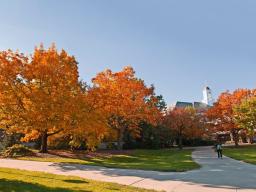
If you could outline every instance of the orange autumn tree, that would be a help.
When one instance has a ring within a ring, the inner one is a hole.
[[[24,106],[23,97],[24,99],[24,93],[26,93],[26,89],[24,85],[24,82],[21,76],[24,70],[24,65],[26,65],[29,60],[25,56],[19,53],[9,50],[0,52],[0,125],[1,129],[5,128],[5,129],[9,130],[9,128],[18,129],[20,125],[24,123],[27,119],[22,112],[23,112]]]
[[[188,108],[174,108],[173,110],[169,110],[165,116],[163,122],[164,126],[165,126],[170,129],[171,132],[175,135],[178,140],[178,145],[181,150],[183,147],[182,139],[192,139],[197,138],[202,136],[204,132],[204,127],[202,119],[202,117],[195,109],[191,107],[186,107]]]
[[[214,106],[207,111],[207,117],[213,122],[212,125],[213,132],[222,131],[230,131],[230,134],[231,133],[236,146],[238,146],[239,136],[238,131],[239,133],[239,127],[236,125],[234,117],[234,109],[233,111],[234,106],[238,105],[244,100],[242,99],[248,98],[256,94],[255,90],[243,89],[238,89],[233,92],[229,92],[227,91],[221,94],[218,99]]]
[[[19,54],[10,58],[13,53],[4,54],[5,52],[1,53],[1,72],[2,85],[7,83],[12,89],[8,91],[8,88],[0,86],[3,88],[1,98],[3,98],[2,107],[1,111],[5,114],[3,118],[6,121],[1,121],[8,129],[8,131],[19,132],[25,134],[23,141],[29,141],[41,137],[41,152],[47,152],[47,140],[49,136],[54,135],[62,131],[67,127],[68,111],[67,105],[69,105],[75,92],[77,91],[78,80],[77,63],[73,57],[67,55],[65,51],[58,53],[54,46],[46,50],[41,46],[40,48],[36,48],[32,58],[26,58],[24,63],[18,67],[13,76],[8,72],[8,68],[11,68],[13,63],[20,57]],[[11,97],[10,102],[5,102],[4,99],[10,97]]]
[[[69,131],[64,134],[71,136],[71,140],[69,144],[73,147],[79,147],[82,143],[86,143],[87,149],[93,151],[96,147],[101,141],[107,133],[109,131],[107,121],[107,117],[103,108],[97,107],[94,102],[94,96],[88,93],[88,87],[84,83],[80,83],[81,90],[75,97],[75,101],[70,105],[69,109],[71,117],[70,120],[71,129],[67,130]]]
[[[54,46],[50,47],[47,51],[41,46],[35,49],[34,53],[29,59],[21,54],[9,51],[0,53],[0,93],[1,91],[0,100],[0,123],[7,131],[14,132],[18,132],[24,134],[23,141],[30,141],[40,138],[41,142],[41,152],[47,152],[47,144],[49,136],[53,138],[59,135],[69,134],[74,141],[77,134],[73,133],[79,132],[83,136],[85,141],[91,144],[95,142],[92,138],[100,139],[102,133],[104,128],[101,123],[97,123],[100,115],[92,108],[88,102],[87,94],[78,81],[78,70],[77,63],[74,57],[67,54],[64,50],[58,52]]]
[[[125,67],[122,71],[115,73],[110,70],[106,70],[96,75],[96,77],[92,80],[93,84],[93,88],[89,92],[89,94],[93,95],[95,105],[99,107],[104,109],[106,114],[107,114],[108,124],[111,129],[110,133],[116,135],[118,143],[118,149],[122,149],[122,145],[124,137],[125,132],[127,131],[135,137],[139,135],[140,130],[139,125],[140,122],[145,121],[155,123],[161,114],[159,110],[156,105],[158,103],[155,95],[153,86],[149,87],[146,86],[143,80],[139,79],[135,76],[135,72],[132,67]]]
[[[53,144],[57,142],[61,139],[64,139],[69,142],[71,149],[79,148],[84,143],[87,149],[87,150],[94,151],[96,147],[101,141],[108,131],[108,127],[106,119],[104,112],[101,108],[96,108],[91,101],[91,96],[88,92],[88,87],[84,82],[80,82],[79,88],[76,92],[71,101],[71,102],[67,103],[67,107],[68,111],[66,121],[67,126],[64,130],[57,134],[50,137],[49,142]]]

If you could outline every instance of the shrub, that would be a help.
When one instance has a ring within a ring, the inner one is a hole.
[[[33,151],[23,145],[19,144],[16,144],[12,146],[7,148],[4,152],[3,155],[5,157],[17,157],[28,156],[33,155]]]
[[[20,143],[21,134],[15,133],[7,133],[2,129],[0,129],[0,151],[4,151],[5,150],[9,147],[15,144]]]
[[[174,139],[170,129],[167,128],[163,126],[154,126],[143,121],[140,125],[140,133],[138,138],[134,138],[131,134],[126,132],[124,136],[124,140],[125,142],[123,148],[126,149],[153,149],[168,148],[172,146],[173,145],[173,141]]]
[[[197,138],[193,139],[183,139],[183,144],[186,146],[211,146],[215,144],[215,141],[211,140],[205,140],[201,138]]]

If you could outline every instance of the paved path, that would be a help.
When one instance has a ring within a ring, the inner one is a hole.
[[[4,159],[0,159],[0,167],[17,168],[27,170],[48,172],[51,173],[65,175],[72,175],[90,179],[117,183],[150,189],[163,190],[169,192],[246,192],[256,192],[256,166],[237,161],[226,157],[222,159],[217,159],[213,150],[209,147],[199,147],[193,153],[193,157],[195,161],[202,165],[202,168],[197,170],[180,173],[172,173],[152,171],[133,170],[121,169],[116,169],[100,167],[74,164],[54,163],[17,160]]]

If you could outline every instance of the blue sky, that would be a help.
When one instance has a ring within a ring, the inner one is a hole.
[[[177,100],[187,101],[202,100],[202,87],[207,84],[212,88],[215,98],[220,92],[241,87],[246,88],[253,88],[256,84],[256,27],[255,23],[256,17],[256,0],[217,0],[213,1],[207,0],[92,0],[64,0],[60,1],[56,0],[0,0],[0,49],[2,50],[10,48],[14,50],[18,49],[25,53],[31,53],[35,46],[43,42],[47,47],[54,41],[58,48],[63,48],[76,57],[79,63],[80,77],[88,82],[97,73],[107,68],[117,71],[128,65],[133,66],[138,76],[145,80],[147,84],[155,84],[156,92],[163,95],[169,105]]]

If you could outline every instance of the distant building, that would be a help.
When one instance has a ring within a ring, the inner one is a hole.
[[[209,106],[213,106],[214,101],[212,95],[212,91],[211,90],[207,85],[203,90],[203,98],[202,103],[203,103]]]
[[[189,102],[185,102],[177,101],[175,105],[173,106],[176,108],[180,108],[193,107],[193,103]]]
[[[207,109],[212,106],[213,106],[214,101],[212,96],[212,92],[210,88],[207,85],[203,90],[203,98],[202,102],[195,102],[197,101],[192,102],[188,102],[178,101],[172,106],[171,105],[171,109],[176,108],[180,108],[193,107],[198,110],[203,110]]]

